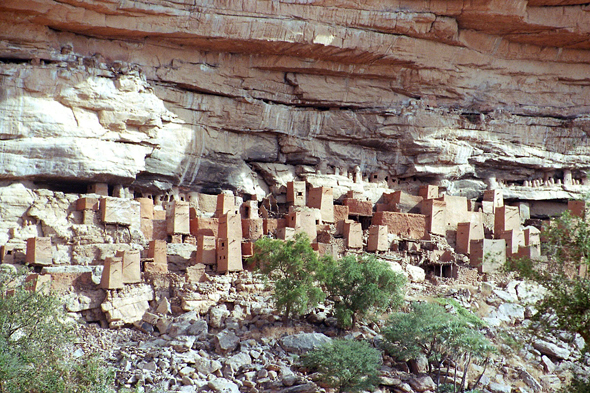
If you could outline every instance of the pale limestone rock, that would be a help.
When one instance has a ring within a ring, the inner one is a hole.
[[[118,291],[107,291],[107,296],[101,307],[104,312],[111,327],[120,326],[126,324],[131,324],[142,319],[143,315],[149,308],[149,301],[154,300],[154,292],[151,286],[144,284],[137,284],[139,285],[127,286],[122,290]]]
[[[543,354],[546,355],[551,356],[555,358],[566,360],[571,356],[571,350],[569,349],[555,344],[541,339],[536,339],[533,343],[533,347]]]
[[[418,283],[420,282],[424,282],[426,275],[424,269],[420,268],[420,267],[408,264],[405,268],[406,273],[408,274],[408,278],[410,282]]]
[[[0,21],[2,90],[0,94],[0,156],[2,177],[88,181],[99,178],[165,193],[175,187],[205,190],[224,184],[242,192],[261,196],[284,183],[286,173],[267,165],[306,166],[345,173],[358,165],[360,177],[382,170],[401,188],[412,187],[412,178],[449,180],[448,192],[477,197],[487,179],[507,188],[506,198],[567,199],[584,193],[582,182],[590,156],[586,133],[590,120],[587,88],[589,70],[588,13],[574,2],[556,2],[545,8],[543,2],[470,3],[436,0],[425,3],[354,2],[340,8],[321,3],[236,1],[200,5],[198,21],[190,4],[129,2],[40,3],[36,0],[4,3]],[[540,181],[547,170],[571,174],[562,190],[561,179]],[[539,185],[535,190],[521,185],[532,180]],[[140,45],[136,37],[146,37]]]

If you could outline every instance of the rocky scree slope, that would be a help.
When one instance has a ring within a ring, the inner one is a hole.
[[[142,331],[128,329],[104,330],[89,325],[82,329],[87,337],[78,349],[85,352],[101,351],[116,370],[118,385],[130,387],[143,386],[147,391],[215,392],[327,392],[331,391],[317,384],[314,375],[299,367],[296,356],[338,337],[368,340],[378,348],[383,339],[380,332],[385,320],[361,324],[352,331],[343,331],[337,328],[329,303],[320,306],[308,315],[285,326],[276,312],[271,307],[270,291],[247,271],[223,276],[209,276],[208,282],[188,284],[172,279],[174,293],[181,294],[187,290],[209,294],[210,299],[216,299],[206,307],[180,313],[180,298],[175,296],[154,307],[137,325]],[[533,310],[529,304],[541,295],[540,289],[523,281],[497,276],[489,281],[475,281],[461,284],[450,279],[433,283],[418,279],[408,285],[408,301],[431,299],[437,297],[451,298],[486,321],[485,334],[499,349],[492,357],[478,387],[484,392],[498,393],[511,392],[553,392],[559,390],[573,371],[590,372],[589,358],[580,363],[576,362],[584,343],[581,338],[558,332],[535,338],[527,332]],[[378,392],[435,392],[434,376],[427,375],[427,363],[425,357],[406,364],[385,355],[383,365],[380,370],[381,382]],[[485,369],[480,365],[473,364],[467,373],[472,384]]]

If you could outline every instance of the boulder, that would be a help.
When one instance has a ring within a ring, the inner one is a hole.
[[[223,378],[218,378],[208,383],[208,387],[212,389],[215,393],[240,393],[239,387],[233,382],[227,379]]]
[[[407,273],[409,281],[416,283],[424,282],[426,275],[424,269],[420,268],[420,267],[408,264],[407,266],[406,264],[405,270]]]
[[[533,347],[543,354],[555,358],[565,360],[569,358],[571,354],[570,350],[547,341],[540,339],[538,339],[533,342]]]
[[[300,354],[317,348],[324,344],[331,342],[331,338],[321,333],[297,333],[299,334],[290,335],[282,337],[279,341],[281,346],[284,350],[288,352],[292,352]]]
[[[237,347],[241,339],[232,331],[227,330],[223,330],[216,335],[214,339],[214,343],[216,348],[216,351],[220,354],[225,354],[234,351]]]

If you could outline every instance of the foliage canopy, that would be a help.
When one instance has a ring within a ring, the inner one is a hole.
[[[403,361],[407,361],[416,358],[423,352],[429,360],[429,373],[436,372],[437,387],[440,383],[441,372],[446,364],[448,374],[450,364],[461,365],[464,371],[462,376],[457,377],[457,366],[454,372],[453,380],[461,379],[461,383],[452,385],[454,390],[458,386],[460,391],[464,391],[467,370],[471,362],[475,360],[483,360],[487,365],[487,360],[490,354],[496,349],[471,322],[474,318],[452,310],[455,314],[450,312],[443,306],[436,303],[420,303],[416,302],[411,304],[411,309],[409,313],[399,312],[392,315],[383,331],[387,349],[391,355]]]
[[[365,390],[374,390],[380,382],[378,371],[382,362],[382,355],[380,351],[370,346],[368,342],[342,339],[335,339],[319,348],[308,352],[300,357],[300,361],[302,365],[318,372],[321,381],[331,387],[336,388],[338,392],[357,392]]]
[[[86,356],[75,358],[70,355],[68,344],[73,340],[74,334],[73,328],[65,323],[63,308],[55,296],[29,290],[24,280],[24,273],[19,274],[6,270],[0,270],[0,393],[20,393],[24,392],[45,393],[106,393],[114,391],[114,376],[110,369],[106,368],[98,357]]]
[[[394,272],[386,262],[378,260],[374,255],[365,254],[359,258],[349,255],[331,265],[327,276],[325,285],[327,292],[335,299],[335,306],[336,316],[341,326],[348,327],[355,325],[358,318],[364,318],[369,312],[381,311],[389,307],[399,307],[403,303],[404,295],[403,289],[406,279],[401,273]]]
[[[533,318],[541,323],[540,326],[551,330],[558,329],[580,334],[586,342],[586,346],[590,346],[590,279],[588,272],[590,265],[590,225],[587,220],[571,215],[567,210],[562,216],[545,227],[542,233],[543,241],[543,252],[547,257],[546,262],[525,258],[516,258],[507,262],[508,269],[518,272],[521,277],[534,281],[542,286],[547,290],[544,296],[535,306],[538,312]]]
[[[320,287],[320,283],[324,281],[326,261],[318,257],[305,234],[301,233],[296,235],[295,240],[286,241],[263,238],[255,242],[254,254],[251,258],[261,273],[274,282],[274,300],[276,308],[283,313],[285,318],[302,315],[325,299],[325,294]]]

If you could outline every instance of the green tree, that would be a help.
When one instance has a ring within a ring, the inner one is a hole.
[[[584,338],[587,348],[590,344],[590,279],[588,270],[590,269],[590,226],[587,220],[571,215],[567,210],[561,217],[544,227],[542,233],[543,241],[543,253],[548,259],[544,262],[527,258],[515,258],[508,261],[507,268],[518,273],[521,277],[534,281],[546,289],[545,295],[535,306],[539,312],[532,318],[541,323],[535,326],[551,330],[560,329],[579,334]]]
[[[496,349],[471,322],[475,320],[471,316],[465,317],[464,311],[451,313],[442,305],[435,303],[416,303],[411,303],[411,311],[407,313],[399,312],[392,315],[383,331],[387,349],[391,355],[402,361],[406,361],[417,358],[423,352],[429,360],[429,372],[435,374],[435,382],[439,387],[443,371],[449,379],[450,364],[456,365],[453,374],[453,392],[458,391],[463,392],[469,366],[473,361],[482,361],[486,366],[490,355]],[[458,375],[459,364],[463,369],[462,375]],[[472,389],[479,383],[479,378]]]
[[[348,256],[332,264],[328,269],[329,273],[326,278],[325,286],[327,291],[334,300],[336,316],[341,326],[346,327],[354,326],[359,318],[362,319],[372,312],[381,311],[389,307],[398,307],[402,304],[404,297],[403,290],[406,280],[402,274],[394,272],[386,262],[379,260],[373,255],[365,254],[359,258],[352,256]]]
[[[254,247],[254,255],[250,259],[264,276],[274,282],[274,300],[275,306],[283,315],[286,322],[289,317],[302,315],[325,299],[325,294],[320,288],[320,282],[324,281],[325,271],[325,259],[320,259],[312,248],[308,238],[304,233],[298,233],[294,240],[284,241],[265,238],[258,240]]]
[[[378,371],[382,363],[382,355],[380,351],[370,346],[367,342],[342,339],[335,339],[319,348],[308,352],[300,357],[300,361],[303,366],[318,371],[320,381],[331,387],[336,388],[338,392],[357,392],[365,390],[374,390],[380,382]]]
[[[73,358],[68,350],[68,345],[74,337],[74,328],[65,323],[63,307],[55,296],[29,290],[22,274],[17,274],[4,270],[0,270],[0,393],[30,392],[39,393],[74,393],[91,392],[102,393],[113,392],[114,382],[113,374],[98,357]]]

